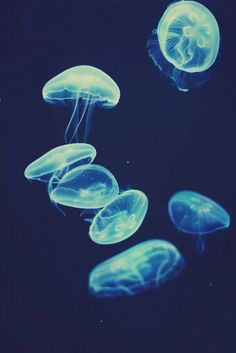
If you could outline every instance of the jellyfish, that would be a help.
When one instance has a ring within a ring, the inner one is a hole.
[[[63,177],[59,182],[56,188],[54,188],[50,194],[51,200],[57,204],[78,208],[92,209],[105,207],[109,203],[113,201],[117,196],[119,192],[119,187],[115,178],[109,170],[102,166],[94,164],[90,164],[77,167],[71,170],[63,176]]]
[[[59,182],[62,178],[70,169],[80,165],[86,165],[92,163],[96,156],[96,149],[92,145],[84,143],[75,143],[59,146],[52,149],[31,163],[27,166],[24,172],[25,177],[29,180],[36,180],[44,182],[48,182],[47,188],[49,196],[54,188],[58,185]],[[65,213],[51,200],[60,212],[65,216]]]
[[[180,191],[173,195],[170,200],[168,206],[169,215],[176,228],[181,231],[197,237],[197,247],[200,252],[205,251],[205,236],[218,230],[228,228],[230,225],[230,217],[226,210],[209,198],[193,191]]]
[[[92,145],[84,143],[74,143],[69,145],[68,144],[56,147],[52,149],[28,165],[24,172],[24,174],[27,179],[43,181],[48,182],[51,178],[54,173],[64,171],[68,171],[69,166],[71,168],[80,164],[88,164],[92,163],[96,156],[96,149]]]
[[[66,143],[77,142],[79,141],[79,128],[84,118],[85,120],[85,125],[83,141],[86,142],[88,137],[89,131],[91,126],[92,112],[95,106],[99,106],[105,108],[112,108],[118,104],[120,97],[120,91],[118,86],[113,79],[100,69],[91,66],[81,65],[66,70],[56,76],[47,82],[43,88],[42,94],[45,101],[54,104],[71,104],[73,111],[64,135]]]
[[[157,28],[153,30],[151,38],[147,41],[147,46],[149,50],[149,55],[155,64],[165,76],[169,78],[176,85],[179,90],[186,91],[195,87],[201,85],[207,81],[209,77],[209,70],[215,62],[219,51],[220,35],[218,24],[213,14],[203,5],[195,1],[179,1],[171,4],[167,8],[159,22]]]
[[[180,253],[174,245],[164,240],[152,239],[140,243],[97,265],[91,272],[89,278],[89,289],[92,295],[99,297],[133,296],[148,290],[160,287],[162,285],[166,282],[174,278],[180,274],[184,267],[185,263],[184,259]]]
[[[96,215],[89,229],[89,235],[93,241],[99,244],[113,244],[128,238],[136,232],[142,223],[146,214],[148,206],[148,200],[145,194],[138,190],[133,190],[131,189],[120,194],[116,198]]]

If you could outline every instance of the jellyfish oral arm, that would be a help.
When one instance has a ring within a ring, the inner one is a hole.
[[[89,106],[90,96],[89,95],[82,97],[83,98],[78,97],[75,102],[73,111],[69,122],[65,131],[65,136],[64,134],[65,141],[66,143],[77,142],[79,141],[79,128],[86,114],[89,109]]]
[[[91,102],[88,106],[86,114],[86,118],[85,125],[84,135],[83,142],[86,142],[88,139],[89,133],[90,131],[93,118],[93,111],[95,106],[95,102]]]

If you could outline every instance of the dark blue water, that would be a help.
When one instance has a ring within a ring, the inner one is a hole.
[[[236,301],[236,280],[235,183],[236,179],[235,156],[236,138],[234,65],[235,65],[233,23],[231,19],[232,6],[222,1],[205,2],[217,18],[221,31],[221,52],[211,79],[206,85],[191,93],[179,92],[162,77],[147,54],[146,41],[167,5],[167,1],[105,1],[90,2],[78,1],[23,1],[5,5],[2,10],[4,26],[1,39],[4,48],[1,60],[1,187],[0,304],[1,312],[0,353],[189,353],[235,353]],[[66,108],[54,107],[43,102],[40,91],[47,80],[67,68],[82,64],[96,66],[109,74],[118,84],[121,90],[120,104],[113,110],[96,110],[89,142],[95,146],[98,152],[97,162],[112,170],[122,188],[132,187],[143,190],[151,202],[144,223],[133,237],[116,245],[98,246],[88,238],[88,226],[81,220],[78,210],[67,208],[65,218],[50,204],[44,185],[36,182],[31,185],[23,176],[24,169],[33,160],[50,149],[63,143],[64,130],[70,113]],[[97,263],[141,241],[157,237],[167,239],[174,243],[186,258],[187,266],[183,275],[158,290],[137,297],[109,300],[97,300],[90,296],[87,289],[88,274]],[[167,204],[171,194],[182,189],[191,189],[206,195],[223,205],[231,213],[232,223],[230,229],[208,236],[205,254],[199,255],[191,238],[176,231],[168,218]]]

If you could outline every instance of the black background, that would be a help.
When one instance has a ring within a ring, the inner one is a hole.
[[[236,180],[235,157],[236,140],[234,60],[234,24],[230,17],[233,2],[209,1],[205,3],[217,18],[221,32],[221,49],[211,80],[204,86],[190,93],[179,92],[164,79],[147,55],[146,42],[168,4],[166,1],[76,1],[22,1],[5,4],[2,10],[1,54],[1,183],[0,304],[1,310],[0,353],[134,353],[138,352],[147,353],[235,353],[236,298],[235,184]],[[96,163],[104,165],[116,176],[121,188],[136,188],[144,191],[149,199],[149,209],[143,225],[134,236],[116,245],[98,246],[88,238],[88,226],[80,219],[79,210],[67,208],[65,218],[51,205],[44,184],[35,182],[31,184],[23,177],[24,169],[32,161],[53,147],[63,144],[64,130],[70,114],[69,109],[47,105],[41,97],[41,89],[50,78],[67,68],[83,64],[96,66],[110,75],[121,88],[120,104],[112,110],[96,110],[89,142],[95,146],[98,154]],[[99,300],[90,296],[87,287],[88,273],[99,262],[141,241],[157,237],[167,239],[174,243],[186,258],[187,267],[180,277],[157,290],[136,297],[108,300]],[[168,218],[167,204],[171,194],[182,189],[191,189],[206,195],[223,205],[231,214],[232,222],[230,229],[208,236],[205,254],[199,255],[192,238],[176,231]]]

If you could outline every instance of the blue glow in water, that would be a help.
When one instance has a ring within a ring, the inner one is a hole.
[[[66,173],[60,181],[55,189],[50,193],[50,197],[53,202],[63,205],[78,208],[92,209],[104,207],[115,199],[119,192],[119,187],[117,181],[110,171],[102,166],[94,164],[89,164],[91,165],[77,167]]]
[[[92,145],[84,143],[74,143],[74,144],[58,146],[58,147],[52,149],[28,165],[25,170],[24,174],[27,179],[31,179],[43,181],[48,182],[52,176],[55,172],[67,170],[69,166],[80,164],[87,164],[92,163],[96,156],[96,149]]]
[[[113,202],[109,204],[96,215],[91,225],[89,230],[89,234],[92,240],[97,243],[102,244],[113,244],[121,241],[128,238],[136,232],[142,223],[146,214],[148,206],[148,200],[146,196],[143,192],[136,190],[129,190],[117,196]]]
[[[202,84],[207,80],[209,76],[207,70],[213,65],[217,57],[219,49],[220,37],[219,27],[215,18],[211,12],[206,7],[199,3],[194,1],[178,1],[168,6],[147,44],[149,50],[149,54],[157,67],[162,71],[165,76],[169,77],[179,90],[186,91]]]
[[[62,104],[66,103],[72,105],[73,112],[65,132],[65,142],[69,143],[73,141],[78,142],[79,138],[79,127],[85,117],[85,129],[83,141],[87,141],[88,136],[91,125],[92,112],[95,106],[100,106],[104,108],[112,108],[119,102],[120,96],[120,92],[119,88],[113,79],[100,69],[91,66],[81,65],[66,70],[56,76],[47,82],[43,88],[42,94],[44,99],[48,102],[54,104]]]
[[[184,259],[174,245],[166,241],[154,239],[142,242],[115,256],[101,263],[94,268],[90,274],[89,279],[89,289],[94,296],[103,297],[132,296],[147,290],[159,287],[164,283],[178,275],[184,267]]]
[[[205,248],[204,235],[215,232],[215,231],[226,228],[230,226],[230,217],[227,211],[218,204],[212,200],[198,193],[191,191],[180,191],[173,195],[170,200],[168,206],[169,214],[172,221],[177,229],[186,233],[192,234],[197,236],[198,245],[198,249],[202,252]]]

